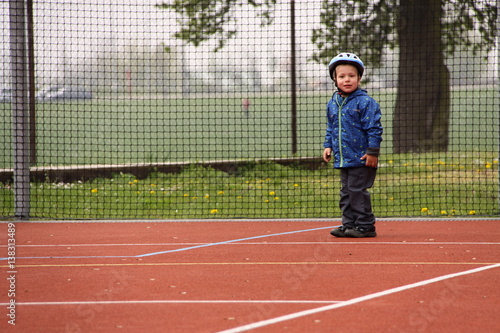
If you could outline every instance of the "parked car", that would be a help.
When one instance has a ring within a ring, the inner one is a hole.
[[[11,102],[12,98],[12,89],[8,88],[0,88],[0,103],[6,103]]]
[[[50,86],[40,90],[36,95],[36,99],[40,101],[62,100],[69,99],[92,99],[92,92],[88,91],[81,87],[71,86]]]

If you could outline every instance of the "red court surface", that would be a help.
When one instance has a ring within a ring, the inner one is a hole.
[[[417,220],[379,220],[377,224],[379,237],[366,239],[334,238],[328,233],[339,221],[314,220],[160,221],[123,222],[113,221],[17,222],[14,226],[0,222],[0,332],[259,332],[498,332],[500,327],[500,220],[468,219]]]

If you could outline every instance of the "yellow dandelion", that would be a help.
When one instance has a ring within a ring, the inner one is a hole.
[[[186,193],[183,194],[184,197],[188,197],[190,195]]]
[[[441,210],[440,214],[443,215],[447,215],[447,211],[445,210]]]
[[[274,196],[276,194],[274,193],[276,192],[273,191],[269,192],[270,197],[271,196]]]
[[[425,207],[421,209],[421,212],[424,213],[428,212],[428,208]]]
[[[492,164],[488,163],[485,165],[485,168],[490,169],[492,166]]]
[[[132,185],[135,183],[131,181],[127,184]]]
[[[148,193],[153,194],[156,192],[153,190],[152,190]]]
[[[270,201],[266,199],[264,202],[267,203],[271,202]]]
[[[389,160],[388,162],[389,164],[393,164],[394,163],[393,160]]]
[[[447,163],[441,160],[438,160],[436,163],[439,165],[444,165]]]
[[[203,197],[207,199],[211,197],[209,196],[211,195],[207,194]]]
[[[150,184],[151,187],[156,187],[156,184]]]
[[[93,193],[97,193],[98,191],[98,189],[92,189],[91,192]]]
[[[218,213],[218,210],[217,209],[213,209],[209,212],[212,214],[214,214]]]
[[[138,183],[138,180],[136,179],[132,182],[137,183]]]
[[[237,199],[242,199],[242,196],[237,196]]]
[[[292,186],[296,187],[299,187],[299,184],[295,184]]]
[[[394,199],[394,197],[390,197],[389,200],[393,201]]]
[[[218,195],[223,195],[224,193],[224,191],[220,191],[219,190]]]
[[[476,211],[475,210],[471,210],[470,212],[469,210],[469,215],[475,215],[476,213]]]
[[[275,201],[279,200],[279,197],[275,197],[274,200],[277,200]]]

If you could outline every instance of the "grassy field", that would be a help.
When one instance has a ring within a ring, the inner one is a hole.
[[[245,117],[241,109],[241,98],[215,98],[205,97],[181,99],[144,100],[115,100],[103,98],[85,102],[74,102],[46,103],[37,105],[37,166],[87,164],[111,164],[153,162],[216,160],[246,158],[291,157],[291,126],[289,96],[277,97],[264,96],[251,98],[250,117]],[[498,152],[499,117],[497,91],[478,90],[473,98],[468,91],[454,91],[450,133],[450,151],[463,152]],[[325,105],[329,97],[328,93],[301,96],[298,101],[297,122],[298,156],[317,156],[321,154],[325,128]],[[0,103],[0,113],[3,120],[0,124],[0,152],[0,168],[9,168],[12,164],[10,106]],[[384,138],[382,150],[386,153],[392,153],[392,122],[395,93],[378,91],[372,95],[380,102],[383,112]]]
[[[38,165],[106,164],[263,158],[290,156],[290,107],[288,97],[251,97],[250,117],[245,117],[241,109],[241,98],[211,98],[111,101],[96,99],[91,102],[40,104],[37,110],[37,125]],[[178,174],[152,174],[145,180],[126,174],[118,174],[112,178],[67,184],[47,182],[33,183],[31,191],[31,216],[42,218],[80,219],[129,218],[291,218],[338,217],[338,173],[329,166],[314,170],[270,164],[250,164],[247,168],[231,174],[199,167],[191,167]],[[473,97],[469,91],[454,91],[451,120],[450,151],[446,153],[396,155],[392,153],[392,118],[395,95],[389,92],[372,94],[383,107],[385,131],[381,163],[376,184],[372,190],[374,207],[378,216],[490,216],[499,214],[498,155],[499,114],[497,93],[493,91],[477,91]],[[325,123],[324,110],[328,95],[300,96],[298,107],[298,126],[299,156],[317,156],[321,154]],[[10,134],[10,106],[0,104],[1,115],[0,168],[12,167],[12,152]],[[14,215],[13,193],[10,184],[0,184],[0,218]]]
[[[63,183],[40,182],[32,184],[31,216],[41,218],[79,219],[210,218],[329,218],[341,216],[338,207],[339,174],[329,166],[314,170],[305,170],[298,167],[287,167],[275,164],[251,164],[233,174],[191,165],[179,174],[152,174],[146,179],[138,179],[128,174],[118,174],[108,179],[102,178],[87,182]],[[408,161],[404,158],[384,161],[379,170],[376,184],[371,190],[375,210],[378,216],[394,217],[399,216],[427,216],[441,217],[474,215],[479,216],[498,216],[498,159],[483,154],[457,159],[451,153],[448,160],[431,155]],[[8,184],[0,189],[0,216],[13,216],[13,194]]]

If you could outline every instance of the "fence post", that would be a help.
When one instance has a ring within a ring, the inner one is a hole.
[[[10,30],[10,42],[12,81],[12,127],[14,158],[14,190],[15,216],[20,219],[28,219],[30,212],[30,143],[29,123],[27,67],[26,26],[26,12],[25,1],[21,0],[11,0],[9,4]]]
[[[291,31],[291,127],[292,155],[296,155],[298,150],[297,145],[297,91],[296,68],[296,47],[295,6],[295,0],[290,0]]]
[[[33,10],[33,0],[26,0],[26,16],[27,14],[26,23],[27,21],[26,30],[27,36],[28,78],[29,100],[29,115],[30,137],[30,165],[32,166],[36,165],[37,161],[36,131],[36,118],[35,83],[35,67],[34,44],[34,33]]]

